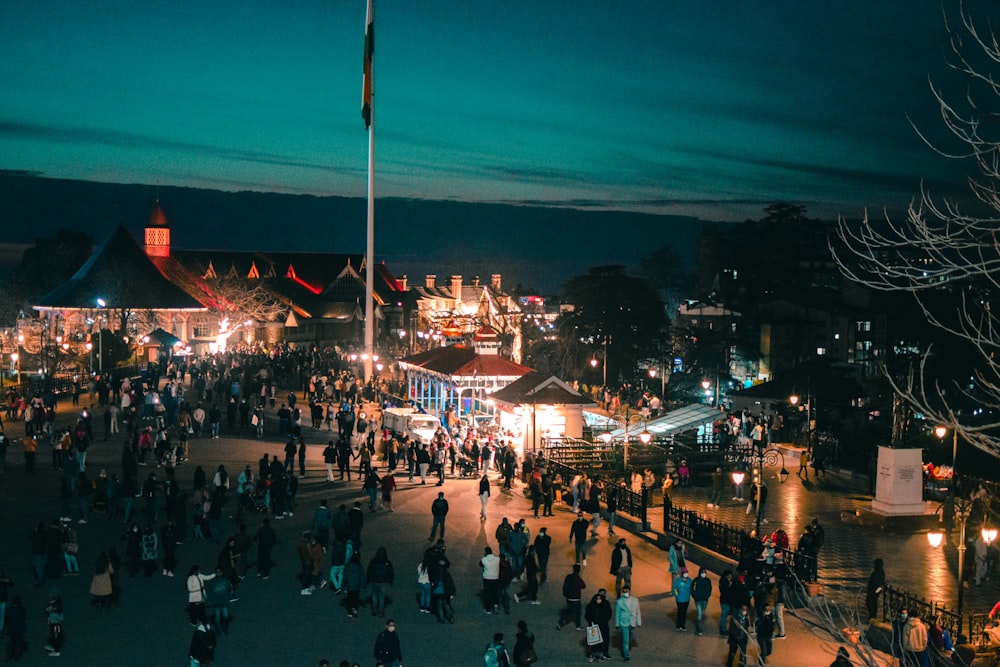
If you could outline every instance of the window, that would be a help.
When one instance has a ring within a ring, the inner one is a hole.
[[[817,347],[816,352],[817,356],[822,356],[826,354],[826,348],[822,347]]]
[[[840,333],[838,332],[839,333],[834,333],[833,337],[835,341],[840,339]]]

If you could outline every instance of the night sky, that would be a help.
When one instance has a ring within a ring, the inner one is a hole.
[[[376,4],[375,121],[379,196],[551,205],[694,215],[717,220],[744,219],[775,200],[805,203],[814,216],[859,215],[864,207],[900,209],[918,192],[921,179],[948,191],[961,183],[964,164],[938,157],[920,141],[910,121],[937,137],[942,130],[927,80],[956,81],[944,65],[946,42],[941,1],[746,2],[454,0],[381,0]],[[253,3],[5,0],[0,6],[0,168],[35,171],[51,177],[358,197],[366,192],[367,138],[360,112],[365,0],[261,0]]]

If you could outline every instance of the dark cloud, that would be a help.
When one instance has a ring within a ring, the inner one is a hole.
[[[340,167],[290,159],[283,156],[260,152],[206,144],[163,139],[153,136],[103,128],[99,129],[65,126],[46,125],[6,119],[0,119],[0,134],[9,139],[25,139],[67,144],[112,146],[140,150],[168,150],[238,162],[245,162],[337,172],[343,171]]]

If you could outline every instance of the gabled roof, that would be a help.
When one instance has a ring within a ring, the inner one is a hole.
[[[157,345],[168,348],[171,348],[182,342],[179,338],[161,328],[157,328],[148,334],[149,344]]]
[[[109,308],[204,311],[202,304],[168,279],[151,261],[137,242],[123,226],[119,225],[111,236],[99,247],[70,279],[38,300],[33,307],[37,310],[62,309],[95,309],[97,298],[103,298]]]
[[[479,355],[472,348],[459,344],[436,348],[410,356],[401,361],[407,365],[449,376],[465,376],[508,377],[519,378],[533,371],[529,368],[495,355]]]
[[[498,402],[514,405],[531,403],[538,404],[567,405],[595,405],[593,400],[580,394],[562,381],[553,376],[546,378],[536,371],[532,371],[503,388],[491,394],[491,398]]]

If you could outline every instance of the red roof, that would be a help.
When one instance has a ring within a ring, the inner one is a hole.
[[[425,351],[402,360],[407,364],[441,374],[453,376],[474,376],[520,377],[532,372],[531,368],[513,362],[497,355],[479,355],[470,347],[463,345],[454,345]]]

